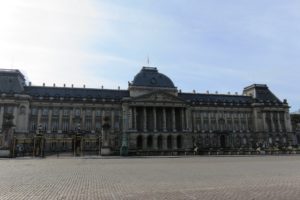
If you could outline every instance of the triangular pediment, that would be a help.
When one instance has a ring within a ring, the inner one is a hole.
[[[168,93],[161,91],[157,91],[153,92],[136,97],[132,98],[131,101],[138,102],[157,102],[174,103],[184,103],[186,102],[182,99],[178,97]]]

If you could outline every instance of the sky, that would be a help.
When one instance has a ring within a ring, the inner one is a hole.
[[[300,89],[299,85],[300,67],[300,0],[294,0],[187,0],[33,0],[0,0],[0,68],[12,69],[19,69],[33,85],[47,85],[68,86],[83,87],[98,88],[102,87],[112,89],[128,89],[128,84],[140,70],[142,66],[148,66],[147,61],[148,56],[150,61],[149,66],[157,67],[160,72],[170,77],[178,88],[185,92],[195,91],[201,93],[208,91],[227,94],[237,92],[241,94],[244,87],[255,83],[268,85],[271,91],[281,100],[287,99],[292,111],[300,109]]]

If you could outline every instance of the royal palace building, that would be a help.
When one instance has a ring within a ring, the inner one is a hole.
[[[135,75],[132,82],[128,82],[128,90],[99,88],[101,89],[66,87],[50,86],[33,86],[30,82],[26,84],[23,74],[18,70],[0,70],[0,129],[3,125],[5,113],[13,114],[14,134],[15,139],[19,141],[32,138],[39,132],[48,140],[45,149],[60,150],[73,148],[74,144],[79,143],[73,138],[76,134],[85,139],[79,141],[81,148],[88,149],[96,149],[101,146],[101,155],[116,155],[120,154],[127,155],[169,155],[170,151],[174,155],[211,150],[238,149],[252,149],[277,145],[286,147],[298,144],[297,137],[292,131],[288,104],[286,100],[282,101],[275,96],[265,84],[254,84],[244,88],[242,95],[235,94],[199,93],[194,92],[190,93],[184,92],[177,89],[171,79],[152,67],[143,67],[140,72]]]

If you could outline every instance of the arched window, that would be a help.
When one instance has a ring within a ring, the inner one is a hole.
[[[183,136],[179,135],[177,137],[177,148],[180,149],[182,148],[182,137]]]
[[[137,138],[137,143],[136,141],[137,149],[142,149],[143,147],[143,139],[141,135],[140,134]]]
[[[170,134],[167,138],[167,147],[168,149],[172,149],[172,137]]]

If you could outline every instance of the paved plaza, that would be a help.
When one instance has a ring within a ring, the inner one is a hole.
[[[13,199],[35,200],[48,199],[62,200],[73,199],[81,199],[85,200],[98,199],[134,199],[138,200],[149,199],[202,199],[228,199],[232,200],[281,199],[300,199],[300,156],[264,156],[242,157],[200,157],[175,157],[169,158],[165,157],[131,158],[111,158],[85,157],[77,158],[67,157],[39,159],[24,158],[12,159],[0,159],[0,200]]]

